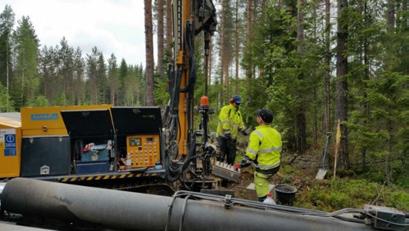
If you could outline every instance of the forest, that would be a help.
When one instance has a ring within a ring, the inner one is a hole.
[[[111,54],[106,58],[96,46],[89,54],[84,54],[80,47],[72,47],[62,34],[60,44],[40,46],[41,42],[38,38],[29,16],[24,16],[16,22],[15,15],[10,5],[6,6],[0,16],[0,87],[1,111],[14,111],[23,106],[68,105],[94,104],[109,103],[121,105],[129,105],[142,104],[144,92],[141,91],[143,83],[143,65],[128,65],[125,59],[117,60],[115,54]]]
[[[317,160],[321,154],[327,134],[331,134],[331,155],[338,120],[340,124],[341,137],[339,153],[338,173],[341,178],[355,180],[330,182],[326,190],[317,185],[305,197],[316,202],[316,207],[324,201],[336,208],[348,206],[349,200],[339,193],[340,189],[349,190],[358,195],[363,187],[369,191],[360,195],[368,200],[386,193],[390,205],[408,209],[409,199],[409,140],[409,0],[216,0],[218,20],[217,30],[211,44],[208,73],[204,69],[203,44],[198,37],[196,46],[197,100],[204,94],[204,82],[208,82],[211,105],[216,112],[234,95],[240,95],[243,99],[241,110],[247,126],[255,126],[254,112],[259,108],[270,108],[274,113],[274,126],[281,132],[285,145],[285,152],[295,156],[307,156]],[[167,87],[168,80],[167,65],[172,62],[172,33],[171,0],[145,0],[146,64],[128,65],[126,60],[117,60],[115,54],[105,55],[95,46],[90,54],[84,54],[80,47],[72,47],[62,34],[60,44],[50,45],[41,45],[29,16],[16,19],[11,6],[6,6],[0,15],[0,112],[18,111],[20,107],[27,106],[100,104],[105,103],[116,105],[156,105],[165,106],[168,100]],[[382,191],[384,186],[397,187],[399,192]],[[282,170],[285,175],[295,171],[290,165]],[[213,127],[217,122],[216,114],[212,116]],[[157,38],[154,45],[153,35]]]

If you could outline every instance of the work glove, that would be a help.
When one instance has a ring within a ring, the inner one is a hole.
[[[240,132],[242,135],[247,136],[250,134],[250,128],[246,129],[241,129]]]
[[[241,163],[234,163],[234,165],[233,166],[236,171],[241,168]]]
[[[244,136],[246,136],[250,135],[251,129],[251,127],[250,127],[246,129],[240,129],[240,133]]]
[[[242,161],[241,159],[240,166],[242,168],[243,168],[247,167],[251,165],[251,161],[246,155]]]

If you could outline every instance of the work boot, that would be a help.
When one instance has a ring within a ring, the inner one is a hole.
[[[266,198],[268,196],[263,196],[265,197],[258,197],[258,201],[261,202],[263,202]]]

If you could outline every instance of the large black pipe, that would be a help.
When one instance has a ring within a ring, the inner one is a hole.
[[[185,231],[193,230],[198,231],[226,231],[230,230],[239,231],[249,230],[268,231],[279,230],[283,231],[292,230],[326,230],[335,231],[340,230],[344,231],[353,230],[371,230],[371,228],[363,224],[343,221],[332,217],[324,217],[309,215],[301,215],[295,213],[271,210],[265,210],[236,206],[226,210],[224,203],[205,200],[186,200],[182,198],[176,198],[173,202],[172,212],[168,220],[169,207],[172,203],[172,197],[161,196],[127,192],[48,182],[20,178],[14,179],[7,184],[2,195],[2,208],[7,211],[27,215],[50,217],[68,221],[80,220],[122,230],[141,230],[160,231],[164,230],[169,220],[168,230],[180,230],[181,225]]]
[[[0,221],[0,230],[3,231],[51,231],[53,230],[45,229],[35,228],[23,226],[16,225],[12,224],[2,223]]]
[[[4,188],[6,184],[7,183],[0,183],[0,195],[1,195]]]

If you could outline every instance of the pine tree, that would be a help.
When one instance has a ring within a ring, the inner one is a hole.
[[[124,105],[125,103],[124,98],[125,100],[125,96],[126,82],[126,78],[128,74],[128,66],[125,60],[123,59],[122,58],[121,63],[119,69],[119,75],[120,87],[119,85],[120,90],[118,96],[119,97],[118,102],[119,105]]]
[[[11,39],[15,17],[14,13],[12,9],[9,5],[6,5],[3,11],[0,15],[0,83],[7,88],[6,89],[7,95],[9,95],[10,80],[12,71],[12,57],[11,59],[12,52]],[[12,106],[7,100],[5,105]]]
[[[106,95],[107,89],[107,78],[106,74],[107,70],[104,57],[102,53],[101,52],[98,56],[97,63],[97,81],[98,97],[98,101],[97,101],[99,104],[107,102],[109,98],[107,94]]]
[[[146,69],[145,73],[146,77],[146,100],[145,104],[148,105],[154,105],[154,92],[153,94],[154,86],[154,81],[153,70],[154,66],[153,53],[153,44],[152,17],[152,1],[150,0],[146,0],[144,1],[145,13],[145,45],[146,65]]]
[[[307,123],[306,118],[306,106],[307,102],[303,99],[306,99],[305,95],[298,97],[300,102],[297,109],[296,122],[296,138],[297,152],[301,154],[305,152],[307,144],[306,123]],[[297,51],[300,61],[304,59],[305,46],[304,35],[304,10],[305,5],[304,0],[297,0],[297,33],[296,37],[297,47]],[[304,82],[306,77],[302,66],[298,72],[298,79],[302,82]]]
[[[96,104],[99,102],[99,98],[98,77],[98,64],[97,64],[100,53],[97,47],[93,47],[95,48],[92,48],[91,54],[87,54],[86,62],[87,64],[87,75],[88,79],[87,84],[87,90],[89,102],[92,104]]]
[[[347,126],[348,114],[348,79],[347,81],[348,71],[347,49],[348,29],[347,21],[348,13],[348,0],[338,0],[338,17],[337,40],[337,53],[336,58],[337,62],[336,69],[337,80],[336,85],[336,119],[341,122],[341,141],[339,155],[339,167],[342,169],[349,169],[350,167],[348,149],[348,130]]]
[[[40,93],[48,99],[52,99],[57,96],[53,95],[54,90],[52,82],[55,81],[56,72],[55,74],[56,67],[54,65],[54,51],[53,47],[51,47],[43,46],[43,47],[40,52],[39,65],[40,81],[41,79],[40,89]]]
[[[323,120],[325,134],[327,134],[331,131],[331,127],[330,123],[331,119],[330,113],[331,109],[331,97],[330,93],[331,85],[330,87],[331,73],[331,60],[332,56],[331,49],[331,23],[330,19],[331,15],[331,5],[330,0],[325,0],[325,24],[324,37],[325,45],[324,43],[325,49],[325,72],[323,76],[323,84],[324,106],[324,116]]]
[[[157,0],[157,51],[158,49],[157,56],[157,72],[161,77],[163,74],[164,70],[163,70],[164,50],[164,0]]]
[[[172,0],[166,0],[166,50],[165,54],[166,58],[166,63],[169,64],[172,62],[172,44],[173,40],[172,33],[173,24],[172,19]]]
[[[61,102],[65,105],[69,105],[72,104],[75,97],[73,89],[74,66],[74,48],[70,47],[67,41],[64,36],[60,42],[60,48],[58,51],[59,64],[57,68],[58,68],[58,74],[59,82],[62,84],[58,86],[59,90],[59,97],[64,100]]]
[[[234,37],[234,52],[235,72],[235,80],[234,93],[235,95],[239,93],[239,81],[240,61],[241,45],[242,41],[241,32],[240,34],[242,27],[242,21],[240,16],[241,10],[242,5],[240,0],[235,0],[235,13],[234,17],[235,21],[234,22],[235,26]]]
[[[111,55],[108,61],[108,82],[110,97],[110,103],[114,105],[116,105],[118,100],[117,98],[118,96],[118,91],[120,86],[120,82],[118,74],[118,70],[116,58],[114,54],[111,54]]]
[[[233,51],[233,22],[232,9],[230,0],[222,0],[221,26],[220,46],[221,78],[222,82],[225,101],[231,96],[230,89],[230,67],[233,59],[232,55]]]
[[[39,42],[35,33],[35,31],[29,17],[24,17],[18,22],[18,26],[16,31],[14,35],[16,44],[15,50],[16,58],[16,63],[15,72],[13,76],[12,85],[12,89],[11,93],[13,101],[15,101],[17,109],[30,100],[34,99],[38,90],[39,85],[39,81],[37,68],[38,62],[38,50]]]

